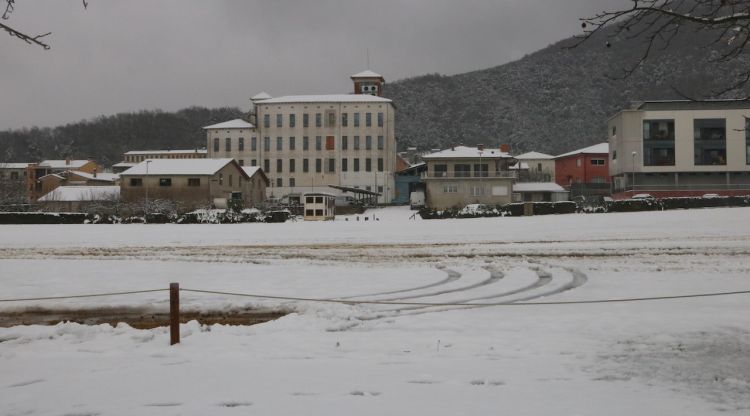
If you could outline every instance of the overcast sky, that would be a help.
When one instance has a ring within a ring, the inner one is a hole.
[[[629,3],[625,0],[303,0],[234,1],[176,0],[90,0],[86,11],[79,0],[17,0],[15,11],[5,23],[27,34],[52,33],[47,39],[53,49],[47,50],[26,44],[0,31],[0,129],[56,125],[107,114],[148,109],[174,110],[189,106],[236,106],[247,110],[249,97],[263,90],[273,95],[351,92],[350,75],[365,69],[368,48],[371,68],[391,81],[429,73],[453,74],[486,68],[509,62],[580,31],[578,19],[612,5]]]

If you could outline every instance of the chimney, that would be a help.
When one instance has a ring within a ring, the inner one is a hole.
[[[477,150],[481,152],[484,151],[484,145],[482,144],[477,144]]]
[[[97,176],[97,170],[98,169],[94,168],[92,174],[95,179]]]
[[[66,165],[70,165],[71,160],[70,157],[66,157],[65,162]]]
[[[455,147],[453,144],[451,147],[451,151],[455,151]]]
[[[501,144],[500,147],[500,151],[504,153],[510,153],[510,145],[508,144]]]

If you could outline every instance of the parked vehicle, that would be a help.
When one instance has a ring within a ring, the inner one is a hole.
[[[702,195],[702,199],[703,198],[709,199],[720,198],[720,195],[715,193],[709,193]]]
[[[419,209],[425,207],[425,195],[424,191],[413,191],[410,195],[410,208],[414,210],[415,209]]]
[[[653,196],[647,193],[641,193],[633,195],[631,199],[646,200],[651,200],[655,199]]]

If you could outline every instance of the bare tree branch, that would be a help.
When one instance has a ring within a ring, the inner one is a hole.
[[[16,30],[0,22],[0,29],[2,29],[9,33],[11,36],[15,36],[29,44],[35,44],[40,46],[47,50],[51,48],[50,45],[46,44],[40,39],[51,34],[51,32],[35,36],[27,35]]]

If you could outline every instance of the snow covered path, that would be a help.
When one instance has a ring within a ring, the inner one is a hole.
[[[0,415],[329,414],[519,414],[523,415],[746,414],[750,411],[750,295],[634,303],[581,305],[505,306],[483,308],[356,305],[279,301],[182,292],[182,308],[205,310],[258,306],[296,310],[280,320],[250,327],[182,325],[182,344],[169,348],[167,330],[69,324],[0,328]],[[311,223],[176,226],[172,225],[0,226],[0,287],[5,298],[164,288],[173,280],[189,288],[298,297],[480,303],[545,300],[579,300],[684,294],[750,289],[750,209],[743,208],[619,214],[433,221],[409,221],[409,210],[391,208],[378,211],[379,221]],[[167,294],[161,292],[123,297],[45,301],[46,307],[143,306],[167,308]],[[7,310],[40,305],[28,302],[0,305]]]

